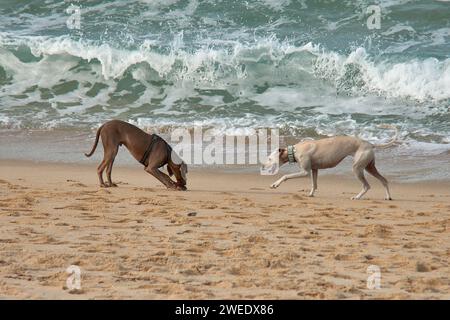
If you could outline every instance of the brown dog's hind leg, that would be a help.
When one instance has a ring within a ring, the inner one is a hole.
[[[176,184],[171,180],[169,176],[160,171],[158,168],[150,167],[147,166],[144,170],[152,175],[156,178],[162,183],[169,189],[176,189]]]
[[[118,146],[116,146],[114,150],[108,155],[108,160],[107,165],[106,172],[108,183],[107,187],[117,187],[117,184],[115,184],[112,182],[112,178],[111,176],[113,164],[116,156],[118,152]]]
[[[98,165],[97,172],[99,180],[100,187],[106,187],[106,184],[104,183],[103,176],[103,172],[105,169],[107,164],[106,163],[105,159],[103,159],[99,166]]]

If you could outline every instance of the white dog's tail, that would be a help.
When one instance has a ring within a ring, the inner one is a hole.
[[[387,148],[395,144],[397,140],[399,132],[398,131],[397,127],[387,124],[383,124],[378,126],[381,128],[393,129],[395,130],[395,134],[391,141],[387,142],[389,143],[381,144],[374,144],[374,147],[379,148]]]

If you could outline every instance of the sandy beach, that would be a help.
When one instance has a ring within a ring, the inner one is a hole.
[[[43,299],[389,299],[450,299],[450,182],[392,183],[393,201],[384,201],[382,186],[369,177],[372,188],[363,200],[353,202],[349,198],[360,190],[360,184],[351,176],[332,176],[319,174],[319,189],[315,198],[308,198],[309,179],[288,181],[275,191],[268,188],[274,178],[253,173],[237,173],[224,169],[190,170],[187,192],[168,191],[138,166],[114,167],[113,177],[120,187],[104,189],[98,187],[95,165],[60,164],[16,161],[0,161],[0,299]],[[81,269],[81,290],[68,290],[66,270],[72,264]],[[381,273],[381,289],[367,289],[367,268],[371,265],[379,266]]]

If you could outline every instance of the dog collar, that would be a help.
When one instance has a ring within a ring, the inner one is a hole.
[[[149,157],[153,147],[156,141],[161,137],[157,136],[159,135],[153,134],[151,136],[149,145],[144,154],[141,160],[140,159],[140,163],[146,166],[146,162]]]
[[[295,163],[296,162],[295,155],[294,157],[295,151],[296,151],[294,146],[292,145],[288,146],[287,147],[287,151],[289,164]]]

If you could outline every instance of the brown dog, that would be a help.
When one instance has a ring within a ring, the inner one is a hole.
[[[159,180],[169,189],[186,190],[187,176],[186,178],[187,166],[164,140],[155,134],[150,135],[137,127],[128,123],[117,120],[113,120],[105,123],[97,130],[95,142],[90,153],[84,155],[89,158],[95,152],[100,136],[102,140],[104,152],[104,157],[97,170],[100,184],[101,187],[116,187],[117,185],[112,182],[111,175],[114,160],[118,152],[119,146],[125,145],[134,158],[145,166],[145,171],[149,173]],[[159,168],[167,164],[168,172],[170,176],[175,175],[177,182],[172,181],[169,176],[160,171]],[[103,179],[103,172],[106,168],[108,182],[106,185]]]

